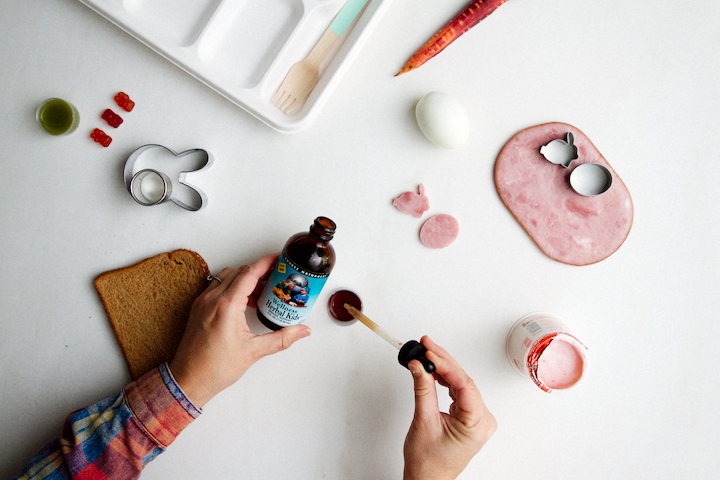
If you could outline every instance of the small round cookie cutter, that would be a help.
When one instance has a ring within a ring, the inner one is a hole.
[[[583,163],[574,168],[569,177],[569,183],[574,190],[581,195],[586,196],[595,196],[606,192],[612,186],[612,175],[606,167],[596,163]]]
[[[592,196],[599,195],[606,192],[612,186],[612,175],[610,171],[602,165],[595,163],[584,163],[576,166],[570,174],[569,181],[571,188],[577,193],[584,196]],[[553,140],[540,148],[540,153],[550,162],[568,168],[572,162],[578,159],[578,150],[574,143],[574,137],[571,131],[566,134],[566,140],[558,139]]]
[[[127,190],[136,202],[144,206],[151,206],[161,204],[168,200],[189,211],[197,211],[206,206],[208,201],[204,192],[186,181],[186,173],[198,172],[208,168],[214,163],[211,153],[203,149],[192,149],[178,153],[167,147],[156,144],[149,144],[139,147],[127,159],[124,170],[124,180]],[[189,196],[194,197],[193,202],[189,202],[172,193],[178,189],[174,187],[173,182],[169,176],[159,170],[151,168],[137,168],[138,160],[143,154],[154,149],[161,149],[178,158],[187,157],[193,155],[199,157],[202,164],[200,168],[180,172],[176,181],[190,192]]]
[[[144,206],[150,206],[162,203],[171,197],[172,189],[172,183],[168,176],[163,173],[153,169],[144,169],[137,172],[131,179],[129,189],[132,197],[139,203]]]

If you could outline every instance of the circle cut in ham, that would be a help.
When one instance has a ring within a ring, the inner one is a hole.
[[[455,241],[459,234],[459,223],[453,216],[446,214],[438,214],[428,219],[421,228],[420,233],[420,240],[426,247],[438,249],[447,247]]]

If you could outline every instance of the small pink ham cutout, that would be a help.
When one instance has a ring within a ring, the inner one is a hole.
[[[429,199],[425,195],[425,191],[424,187],[421,183],[418,187],[418,193],[410,192],[406,192],[393,200],[393,205],[400,211],[414,216],[420,218],[429,208]]]
[[[630,193],[620,178],[588,138],[578,128],[562,123],[548,123],[523,130],[510,139],[499,154],[495,168],[495,183],[500,197],[512,214],[542,251],[549,257],[559,262],[578,266],[592,264],[603,260],[615,252],[622,244],[628,235],[633,221],[633,205]],[[588,198],[577,193],[569,186],[569,175],[579,164],[594,163],[607,167],[614,179],[608,192]],[[540,148],[553,140],[566,138],[568,132],[572,132],[578,149],[578,159],[572,162],[567,168],[551,163],[540,154]]]
[[[421,228],[420,233],[420,240],[426,247],[437,249],[447,247],[455,241],[459,234],[459,223],[453,216],[446,214],[438,214],[428,219]]]

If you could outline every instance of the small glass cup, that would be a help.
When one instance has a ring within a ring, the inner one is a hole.
[[[41,104],[36,111],[36,119],[44,131],[52,135],[67,135],[75,131],[78,127],[80,118],[79,113],[75,106],[59,98],[50,98]]]

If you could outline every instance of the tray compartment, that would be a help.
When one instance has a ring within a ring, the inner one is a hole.
[[[303,16],[304,7],[302,0],[226,0],[217,10],[198,40],[196,47],[199,60],[213,70],[221,70],[225,76],[232,76],[235,87],[250,88],[258,83]]]
[[[164,0],[119,0],[127,13],[138,25],[143,25],[149,30],[164,38],[166,42],[180,46],[189,46],[196,42],[199,36],[214,13],[223,0],[194,0],[190,2],[182,2],[182,5]]]

